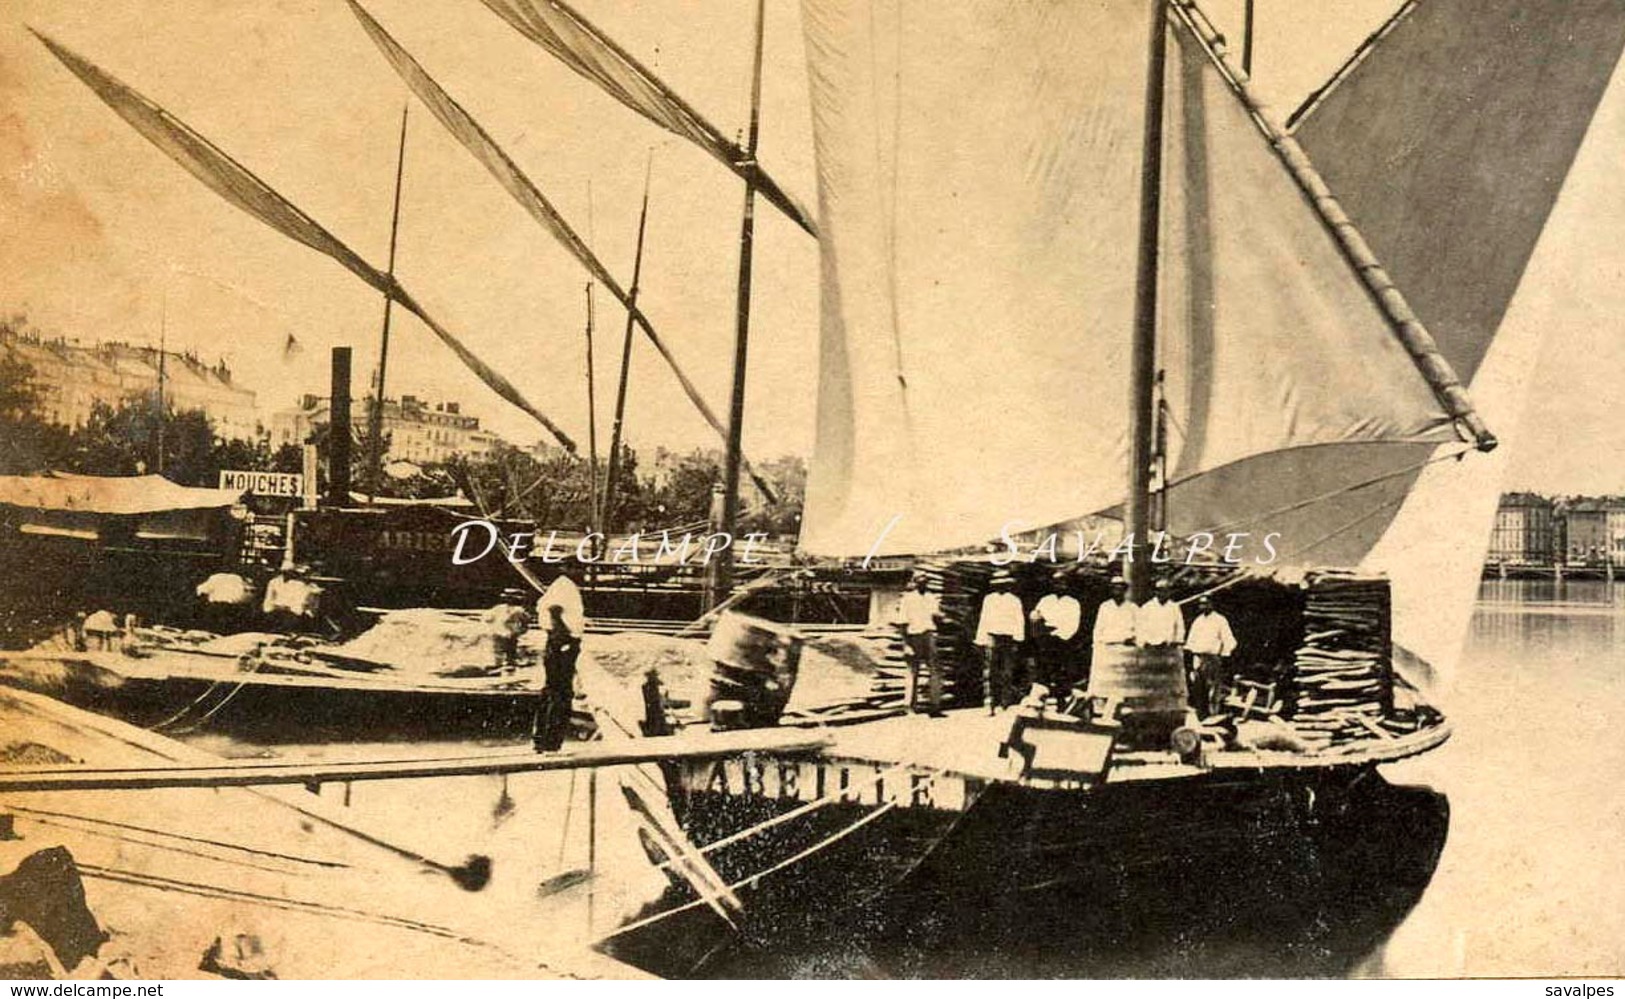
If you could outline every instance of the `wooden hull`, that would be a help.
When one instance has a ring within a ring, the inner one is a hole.
[[[1433,873],[1448,825],[1448,803],[1430,790],[1391,787],[1369,766],[1280,773],[1241,772],[1063,790],[970,779],[910,791],[910,774],[888,793],[871,787],[707,854],[725,879],[738,888],[748,919],[737,937],[702,910],[665,920],[611,942],[612,954],[661,974],[772,974],[790,954],[809,962],[881,948],[902,974],[1032,975],[1033,942],[1066,956],[1049,974],[1146,974],[1145,964],[1119,965],[1128,952],[1102,942],[1135,940],[1156,974],[1249,974],[1248,969],[1198,965],[1157,949],[1181,939],[1186,957],[1254,938],[1275,947],[1265,967],[1297,966],[1303,974],[1342,974],[1410,909]],[[774,818],[805,810],[817,787],[803,791],[799,781],[823,771],[827,791],[846,769],[873,775],[874,764],[760,760],[707,763],[678,773],[673,804],[690,836],[704,848]],[[789,790],[771,772],[787,765],[798,769],[797,786]],[[945,954],[968,962],[952,972],[937,961]],[[755,784],[737,785],[733,777],[760,768]],[[684,901],[676,887],[654,910]],[[830,973],[864,974],[862,963]]]

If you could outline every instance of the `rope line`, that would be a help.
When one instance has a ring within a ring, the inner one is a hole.
[[[1414,464],[1356,483],[1338,488],[1270,510],[1234,519],[1203,529],[1208,532],[1216,533],[1239,525],[1290,512],[1410,474],[1437,462],[1458,458],[1475,449],[1471,446],[1462,446],[1457,450],[1435,455]]]
[[[755,887],[757,882],[822,850],[862,828],[898,807],[898,802],[893,800],[879,807],[837,832],[785,859],[728,886],[727,890],[731,892],[743,887]],[[593,944],[599,944],[613,938],[658,922],[680,913],[707,904],[708,899],[700,898],[653,915],[624,925],[594,940]]]

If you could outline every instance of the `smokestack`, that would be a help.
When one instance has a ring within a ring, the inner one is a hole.
[[[350,506],[351,429],[351,347],[333,347],[331,357],[331,398],[328,443],[328,481],[327,502],[333,506]]]

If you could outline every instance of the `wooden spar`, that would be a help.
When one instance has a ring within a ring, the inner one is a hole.
[[[161,309],[160,334],[157,374],[156,441],[156,456],[155,467],[158,474],[162,475],[165,469],[165,425],[167,421],[167,408],[165,404],[167,339],[167,307],[168,283],[166,279]]]
[[[1211,59],[1334,238],[1349,264],[1363,283],[1441,405],[1473,439],[1474,446],[1483,453],[1494,450],[1499,443],[1473,405],[1463,385],[1431,335],[1292,134],[1277,124],[1245,73],[1237,69],[1223,50],[1222,39],[1199,9],[1185,2],[1170,8],[1200,42]]]
[[[748,350],[754,228],[754,208],[758,177],[756,156],[759,134],[765,10],[765,0],[758,0],[757,4],[750,113],[743,172],[745,187],[740,239],[739,271],[736,312],[736,333],[732,375],[732,387],[723,478],[722,533],[729,539],[736,538],[740,503],[739,488]],[[733,545],[729,544],[718,552],[718,557],[712,564],[714,574],[709,592],[708,608],[726,598],[733,584]]]
[[[537,754],[527,749],[474,756],[431,759],[342,762],[324,761],[290,761],[134,768],[66,768],[12,769],[0,771],[0,793],[32,791],[96,791],[183,788],[245,787],[294,784],[309,785],[340,781],[381,780],[542,772],[726,757],[749,752],[810,753],[830,746],[830,736],[809,730],[764,729],[712,734],[651,737],[612,743],[594,742],[548,754]]]
[[[1131,600],[1138,605],[1150,597],[1149,535],[1151,474],[1154,422],[1155,350],[1160,228],[1160,208],[1167,26],[1164,13],[1165,0],[1151,0],[1140,206],[1140,226],[1135,296],[1130,427],[1129,487],[1126,522],[1131,542],[1126,573]]]
[[[393,296],[385,293],[384,306],[378,363],[372,403],[368,416],[369,424],[368,486],[369,498],[382,486],[383,418],[389,339],[391,324]],[[386,274],[391,278],[394,276],[402,191],[409,105],[404,105],[402,112]]]
[[[652,173],[652,149],[646,163],[646,175],[636,243],[635,258],[627,302],[627,318],[623,340],[614,415],[612,424],[610,450],[604,490],[604,509],[599,528],[607,534],[610,530],[621,459],[622,434],[628,387],[632,344],[635,333],[636,304],[639,291],[649,199],[650,178]]]
[[[1250,77],[1252,72],[1252,59],[1254,46],[1255,0],[1246,0],[1244,14],[1244,25],[1242,55],[1242,68],[1244,73]]]
[[[601,499],[599,488],[599,467],[596,428],[595,373],[593,342],[594,326],[593,285],[590,281],[585,285],[586,303],[586,326],[585,330],[586,348],[588,423],[590,489],[589,496],[591,522],[587,530],[603,529]]]

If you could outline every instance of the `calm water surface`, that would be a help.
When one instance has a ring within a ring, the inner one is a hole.
[[[1407,976],[1458,975],[1520,976],[1625,974],[1625,743],[1618,731],[1625,700],[1625,583],[1495,580],[1484,583],[1467,653],[1438,696],[1455,722],[1455,737],[1438,752],[1388,769],[1390,780],[1430,784],[1450,797],[1452,816],[1449,839],[1432,883],[1417,907],[1361,970],[1369,974]]]

